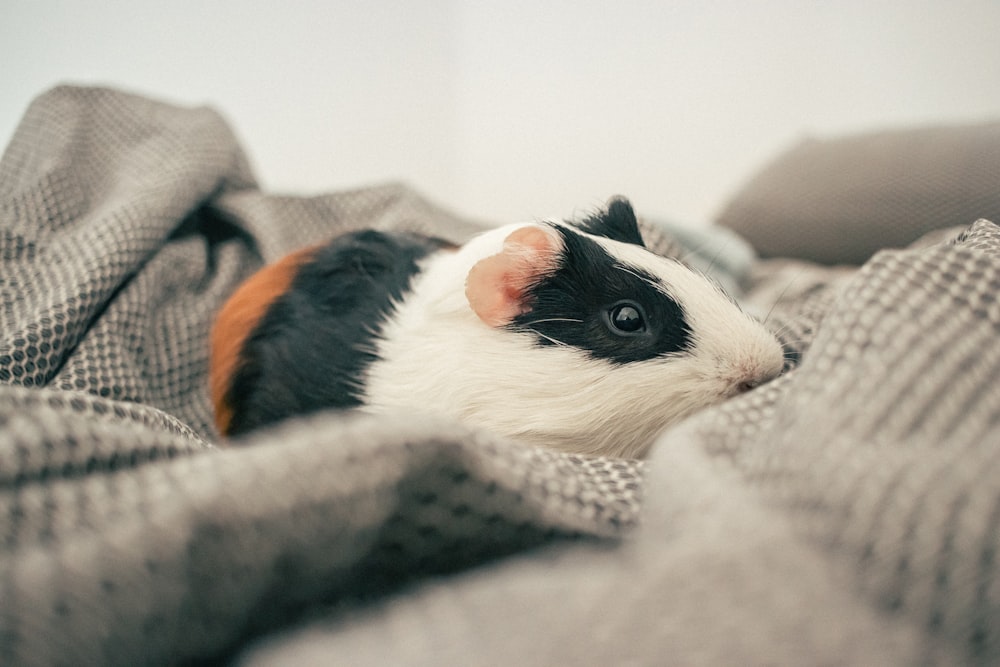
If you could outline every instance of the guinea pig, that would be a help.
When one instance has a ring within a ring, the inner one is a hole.
[[[486,231],[457,248],[439,239],[403,232],[355,231],[290,255],[250,277],[223,306],[212,331],[210,381],[217,425],[223,435],[234,436],[289,417],[329,408],[355,408],[374,413],[402,409],[432,413],[522,441],[582,454],[632,458],[643,456],[660,430],[697,410],[758,386],[781,373],[785,354],[776,337],[743,310],[713,282],[676,260],[646,250],[630,202],[616,197],[602,211],[578,222],[548,221],[514,224]]]

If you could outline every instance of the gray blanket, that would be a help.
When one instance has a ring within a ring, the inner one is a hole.
[[[939,242],[879,253],[857,271],[760,262],[747,297],[768,307],[782,294],[768,321],[799,352],[802,363],[774,383],[699,414],[663,435],[647,463],[583,458],[528,447],[412,413],[379,419],[332,413],[282,425],[237,447],[220,447],[211,423],[206,383],[207,334],[213,314],[238,282],[265,261],[352,227],[426,230],[461,242],[477,228],[395,184],[311,198],[265,195],[256,186],[238,142],[215,111],[178,108],[110,90],[62,87],[40,97],[28,111],[0,166],[0,664],[189,664],[236,660],[250,664],[455,664],[994,664],[1000,661],[1000,301],[1000,228],[981,220]],[[653,246],[668,249],[670,241],[646,227]]]

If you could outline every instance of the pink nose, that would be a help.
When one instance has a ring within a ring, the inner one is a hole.
[[[744,368],[744,372],[735,379],[732,390],[732,395],[736,395],[750,391],[771,380],[775,379],[780,373],[780,368],[776,369],[772,369],[756,367]]]

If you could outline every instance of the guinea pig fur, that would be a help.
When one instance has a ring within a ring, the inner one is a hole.
[[[326,408],[357,408],[371,412],[406,409],[433,413],[523,441],[583,454],[633,458],[643,456],[658,433],[684,416],[777,377],[783,367],[783,349],[773,334],[739,308],[717,285],[676,260],[646,250],[630,203],[618,197],[603,211],[580,222],[545,221],[510,225],[484,232],[456,250],[439,240],[406,233],[351,232],[265,268],[237,290],[218,317],[212,336],[211,386],[219,431],[232,436],[291,416]]]

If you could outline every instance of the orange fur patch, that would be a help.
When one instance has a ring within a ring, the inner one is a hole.
[[[220,310],[211,332],[209,374],[209,387],[214,410],[216,426],[222,434],[226,435],[233,416],[232,407],[225,402],[233,376],[237,370],[246,338],[257,326],[273,302],[287,291],[302,265],[311,259],[318,247],[311,246],[287,255],[278,261],[262,268],[241,284]]]

